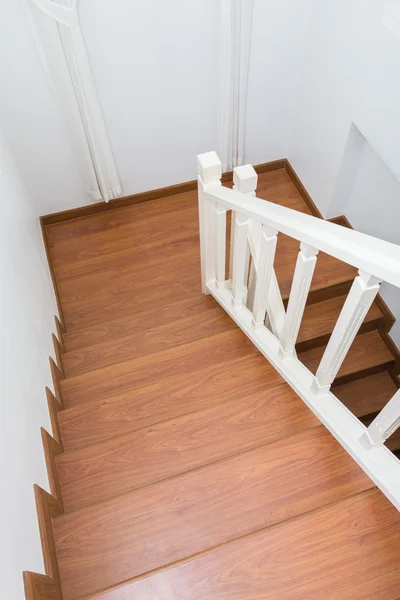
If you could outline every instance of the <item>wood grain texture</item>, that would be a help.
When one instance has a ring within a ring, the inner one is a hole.
[[[387,371],[385,371],[349,382],[335,387],[334,393],[347,407],[354,414],[359,417],[379,412],[393,396],[396,392],[397,388]]]
[[[63,506],[56,462],[56,456],[62,453],[63,449],[61,445],[42,427],[41,430],[41,434],[48,476],[51,494],[57,500],[61,513],[63,510]]]
[[[52,428],[53,437],[57,441],[63,451],[63,446],[61,433],[59,421],[59,416],[61,409],[61,407],[58,401],[54,395],[47,386],[45,389],[47,399],[48,409],[50,417]]]
[[[375,490],[365,492],[331,506],[243,538],[172,567],[107,592],[93,596],[92,600],[202,600],[210,599],[251,600],[302,600],[306,598],[352,600],[392,600],[397,597],[400,587],[400,514],[380,492]]]
[[[373,484],[324,427],[319,426],[299,435],[270,444],[200,469],[76,513],[62,516],[55,520],[54,527],[64,600],[74,600],[78,597],[161,567],[210,548],[370,488]]]
[[[60,587],[55,583],[53,579],[45,575],[27,571],[23,573],[25,596],[26,600],[62,600]]]
[[[201,466],[256,446],[296,433],[320,423],[286,383],[277,387],[262,391],[246,398],[245,402],[235,401],[192,413],[74,451],[57,456],[57,465],[65,511],[77,510],[82,507]]]
[[[300,329],[296,346],[296,350],[299,352],[319,346],[326,345],[333,330],[345,301],[346,296],[339,296],[320,302],[311,304],[306,306]],[[377,305],[374,303],[368,312],[360,329],[360,333],[376,329],[383,320],[383,316]]]
[[[179,373],[183,379],[196,368],[204,368],[216,363],[221,363],[258,352],[242,331],[237,328],[227,332],[150,355],[112,365],[78,376],[63,380],[60,385],[64,404],[67,408],[88,400],[105,398],[135,388],[152,383],[155,379]]]
[[[52,519],[58,516],[62,513],[62,507],[60,501],[37,485],[34,485],[34,490],[39,526],[45,573],[53,580],[57,590],[61,590],[60,585],[59,572],[52,523]]]
[[[60,343],[55,335],[53,333],[52,337],[53,341],[53,345],[56,358],[56,364],[63,378],[65,377],[64,367],[63,364],[63,349]]]
[[[208,311],[218,305],[213,297],[200,294],[196,294],[185,298],[175,298],[167,302],[155,302],[128,316],[96,324],[65,335],[64,340],[67,353],[99,343],[109,342],[117,338],[145,331],[154,325],[162,326],[178,320],[196,316]]]
[[[50,368],[55,396],[61,408],[64,408],[64,403],[62,395],[61,386],[61,382],[63,378],[63,374],[62,373],[54,361],[52,357],[49,357]]]
[[[108,341],[96,343],[79,350],[68,352],[63,355],[64,372],[67,377],[71,377],[116,363],[167,350],[187,343],[192,342],[220,333],[235,329],[236,325],[225,311],[218,305],[203,312],[158,326],[152,326],[150,322],[146,330],[137,330],[129,335],[118,337]]]
[[[377,331],[372,331],[356,336],[356,337],[338,373],[333,385],[338,385],[344,383],[353,379],[386,370],[393,362],[393,357]],[[325,349],[325,347],[318,347],[299,354],[299,358],[307,367],[311,372],[315,374]]]
[[[202,369],[194,369],[184,380],[179,374],[164,377],[138,389],[131,389],[124,393],[101,400],[92,400],[63,411],[59,415],[63,443],[66,451],[92,444],[100,440],[120,435],[192,412],[217,405],[228,400],[243,399],[254,393],[283,382],[283,380],[261,354],[257,354],[222,363],[218,363]]]

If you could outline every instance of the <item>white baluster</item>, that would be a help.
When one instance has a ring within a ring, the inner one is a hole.
[[[380,444],[385,442],[397,429],[400,425],[400,389],[382,410],[370,425],[367,430],[368,436],[373,444]]]
[[[321,361],[311,388],[314,393],[318,394],[323,393],[328,391],[337,374],[358,331],[379,289],[379,279],[363,271],[359,271],[359,276],[356,277],[340,314]]]
[[[252,165],[249,164],[233,168],[233,189],[240,192],[253,197],[256,195],[258,176]],[[229,276],[232,281],[233,275],[234,253],[235,226],[236,220],[236,212],[232,210],[231,231],[230,262]],[[250,257],[249,249],[246,244],[246,265],[248,265]],[[255,274],[250,273],[250,280]],[[249,270],[245,267],[245,274]],[[244,284],[247,285],[247,280]]]
[[[232,286],[233,305],[236,307],[243,303],[245,292],[245,281],[247,280],[246,271],[246,250],[247,242],[248,218],[242,214],[236,213],[235,224],[234,255]]]
[[[216,254],[215,258],[217,287],[223,287],[225,282],[226,249],[226,209],[216,203],[214,210],[215,210],[215,250]]]
[[[293,356],[295,353],[295,346],[303,315],[317,259],[318,249],[303,243],[300,243],[300,251],[298,255],[287,308],[282,335],[280,342],[280,355],[283,357]]]
[[[253,306],[253,326],[256,327],[262,326],[264,323],[273,268],[277,239],[277,232],[265,225],[262,225],[261,234],[259,257],[257,269],[257,275],[255,279],[255,286]]]
[[[206,199],[204,193],[210,186],[221,186],[222,165],[215,151],[197,155],[198,191],[199,219],[200,239],[201,271],[201,280],[203,293],[208,294],[206,283],[215,278],[215,274],[214,239],[213,240],[214,222],[213,206],[210,201]]]

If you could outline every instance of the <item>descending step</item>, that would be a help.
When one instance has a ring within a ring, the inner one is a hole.
[[[352,413],[359,417],[378,412],[382,409],[393,396],[397,392],[397,388],[391,377],[387,371],[381,372],[334,387],[334,393],[347,407]]]
[[[229,400],[242,400],[247,396],[283,382],[271,364],[260,354],[252,354],[242,358],[222,363],[217,363],[202,369],[194,367],[184,380],[179,373],[159,379],[148,385],[100,400],[95,399],[72,407],[59,413],[59,421],[64,447],[67,451],[94,443],[100,440],[116,436],[192,412],[220,404]]]
[[[90,216],[50,225],[46,229],[56,274],[59,281],[81,274],[79,270],[89,262],[91,268],[89,273],[96,271],[96,266],[101,269],[102,261],[108,259],[112,253],[135,249],[134,255],[140,258],[141,254],[155,247],[160,249],[169,243],[178,244],[180,240],[188,240],[198,229],[197,193],[192,191],[190,195],[184,194],[169,197],[168,200],[161,199],[139,205],[135,205],[94,216]],[[116,267],[121,268],[121,260]]]
[[[91,600],[205,600],[217,598],[233,600],[296,600],[330,598],[344,600],[395,600],[398,596],[400,585],[399,555],[400,539],[400,514],[379,491],[373,490],[354,496],[343,501],[221,546],[198,556],[106,592],[90,596]]]
[[[155,302],[148,306],[143,307],[140,312],[135,311],[130,315],[94,325],[71,333],[66,333],[63,338],[65,349],[69,352],[98,343],[103,343],[112,340],[117,337],[121,337],[145,331],[150,327],[165,325],[180,318],[185,318],[201,314],[218,305],[213,297],[199,294],[185,298],[175,298],[167,302]]]
[[[236,325],[229,316],[217,303],[214,307],[195,315],[180,319],[158,326],[149,326],[147,330],[138,330],[128,335],[92,345],[79,350],[67,352],[62,357],[65,376],[71,377],[119,362],[162,351],[234,329]]]
[[[202,468],[80,511],[59,517],[53,522],[64,600],[71,600],[161,567],[231,540],[266,527],[372,487],[371,481],[325,428],[320,426],[303,433]]]
[[[240,329],[236,328],[229,331],[174,348],[109,366],[61,381],[61,389],[65,408],[90,400],[106,398],[154,382],[155,378],[177,374],[181,375],[182,383],[194,367],[202,368],[257,353],[255,347]]]
[[[372,331],[359,335],[357,335],[339,371],[336,379],[333,385],[338,385],[347,381],[385,370],[394,362],[393,356],[377,331]],[[307,351],[299,353],[299,358],[307,367],[311,372],[315,374],[325,349],[324,345]]]
[[[169,261],[168,268],[158,265],[142,270],[146,277],[135,278],[134,273],[129,270],[125,273],[116,275],[112,272],[102,274],[102,287],[97,286],[89,291],[81,292],[78,284],[75,292],[63,297],[62,305],[64,312],[67,331],[73,331],[98,323],[111,320],[117,315],[121,318],[141,309],[154,301],[159,302],[199,294],[200,287],[199,258],[196,263],[181,256],[174,261]]]
[[[299,353],[317,346],[326,345],[335,326],[338,318],[347,296],[339,296],[323,301],[307,305],[305,309],[297,341],[296,348]],[[383,319],[383,314],[374,302],[368,312],[360,329],[360,333],[376,329]]]
[[[319,424],[317,419],[287,384],[283,384],[257,393],[252,396],[186,415],[74,451],[57,456],[57,464],[62,495],[65,510],[70,511],[186,471],[277,439],[290,435]]]

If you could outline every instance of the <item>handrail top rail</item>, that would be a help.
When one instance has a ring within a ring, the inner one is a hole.
[[[216,201],[227,209],[232,209],[295,239],[330,255],[395,286],[400,287],[400,246],[310,215],[279,205],[267,200],[249,196],[236,190],[221,186],[219,181],[214,181],[205,185],[199,175],[199,184],[210,199]]]

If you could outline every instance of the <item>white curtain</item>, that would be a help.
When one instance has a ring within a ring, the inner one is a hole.
[[[253,0],[220,0],[219,31],[219,53],[218,60],[219,64],[218,75],[219,79],[218,102],[218,135],[219,153],[224,172],[244,163],[247,96],[249,64],[253,13]]]
[[[79,164],[86,182],[88,192],[93,199],[107,201],[121,195],[121,187],[92,72],[80,25],[77,4],[79,0],[28,0],[31,27],[42,57],[50,83],[60,102],[64,113],[67,118]]]

